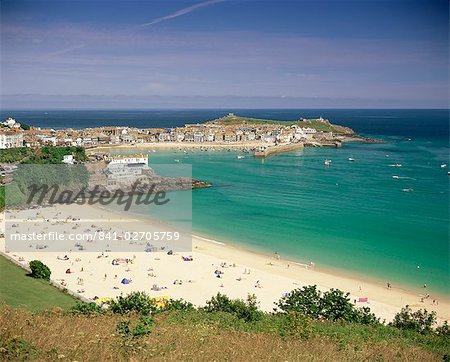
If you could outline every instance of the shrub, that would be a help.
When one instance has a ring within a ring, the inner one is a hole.
[[[366,324],[378,324],[379,321],[372,312],[370,314],[370,308],[366,307],[359,309],[355,309],[349,298],[349,293],[345,293],[337,289],[332,289],[322,294],[315,286],[305,286],[302,288],[296,289],[280,299],[276,305],[281,309],[283,313],[297,312],[314,319],[341,320]]]
[[[97,304],[93,302],[89,303],[79,302],[77,301],[75,306],[72,307],[71,310],[83,314],[96,314],[103,313],[106,311],[102,308]]]
[[[450,337],[450,327],[447,321],[445,321],[443,325],[437,327],[435,331],[438,336],[449,337]]]
[[[374,313],[371,313],[370,308],[368,307],[363,307],[359,309],[354,309],[355,318],[354,319],[355,322],[363,324],[369,324],[373,325],[380,324],[380,319],[376,317]]]
[[[47,266],[40,261],[38,260],[34,260],[29,263],[29,264],[31,271],[31,276],[34,278],[39,279],[50,280],[51,272],[48,266]]]
[[[286,325],[285,329],[281,335],[289,335],[293,337],[297,337],[303,339],[307,339],[312,336],[314,331],[313,326],[313,322],[312,318],[300,312],[290,311],[286,316]]]
[[[389,324],[394,327],[399,329],[416,331],[422,334],[427,334],[431,332],[433,326],[436,322],[436,314],[434,311],[430,313],[425,309],[419,309],[418,311],[414,312],[407,306],[394,316],[394,320]]]
[[[353,305],[350,301],[349,294],[337,289],[332,289],[329,291],[325,292],[321,300],[321,317],[328,320],[343,320],[353,322],[357,322],[358,320],[356,311]]]
[[[276,304],[282,311],[287,312],[293,311],[298,312],[311,317],[315,319],[319,318],[321,314],[321,292],[317,290],[316,284],[313,286],[305,286],[301,288],[296,289],[281,298]]]
[[[124,314],[131,312],[135,312],[142,315],[147,315],[158,312],[158,309],[152,299],[146,293],[142,292],[133,292],[125,296],[120,296],[106,303],[109,307],[109,308],[113,313]]]
[[[153,319],[146,316],[141,316],[138,323],[133,326],[132,327],[131,320],[122,321],[118,322],[116,328],[118,332],[122,337],[127,338],[133,337],[134,338],[138,338],[150,334],[152,330],[152,326],[154,322]]]
[[[165,305],[162,310],[167,311],[171,310],[182,311],[191,311],[195,310],[195,308],[193,304],[182,299],[170,299]]]
[[[247,322],[252,322],[257,320],[261,318],[262,312],[258,308],[256,298],[254,295],[249,295],[246,301],[238,299],[233,300],[219,292],[216,296],[211,298],[211,300],[207,301],[207,306],[202,309],[208,312],[222,312],[229,313],[234,315],[238,318],[245,320]]]

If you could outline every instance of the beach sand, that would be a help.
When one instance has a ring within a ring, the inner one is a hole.
[[[264,254],[202,238],[194,235],[192,239],[192,251],[176,252],[171,256],[166,252],[139,252],[127,250],[114,252],[89,251],[90,244],[85,251],[74,250],[58,252],[5,250],[4,238],[0,246],[2,253],[25,267],[32,259],[39,259],[51,268],[53,281],[74,293],[90,300],[95,297],[108,298],[135,291],[143,291],[152,296],[187,300],[198,306],[205,305],[206,301],[219,292],[233,298],[246,299],[249,294],[255,294],[263,311],[272,311],[280,297],[294,289],[307,285],[317,285],[320,290],[324,291],[335,288],[351,293],[351,301],[357,300],[356,305],[360,307],[367,306],[380,318],[389,321],[407,304],[413,309],[425,308],[436,311],[439,322],[450,319],[450,304],[448,299],[438,298],[439,306],[432,303],[436,296],[431,295],[422,302],[421,298],[427,293],[425,288],[422,295],[394,286],[388,290],[383,280],[378,283],[360,278],[341,275],[318,266],[313,267],[287,260],[281,256]],[[17,212],[12,214],[15,220],[35,219],[38,213],[39,222],[31,221],[33,231],[38,231],[40,227],[52,231],[52,223],[66,213],[81,220],[67,222],[59,221],[57,226],[72,231],[74,223],[85,222],[106,230],[112,229],[122,232],[132,225],[133,230],[157,230],[162,224],[130,214],[122,214],[92,206],[78,205],[65,210],[65,206],[51,207]],[[129,263],[111,264],[114,258],[130,259]],[[193,261],[183,261],[182,256],[192,256]],[[131,280],[129,284],[121,284],[123,278]],[[367,302],[358,302],[359,298],[367,298]],[[217,269],[222,272],[219,279],[216,274]],[[61,260],[66,254],[69,260]],[[65,273],[67,269],[71,270],[70,274]]]

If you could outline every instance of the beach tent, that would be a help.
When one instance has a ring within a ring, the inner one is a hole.
[[[129,284],[130,282],[131,281],[125,278],[123,279],[122,279],[121,283],[124,284]]]

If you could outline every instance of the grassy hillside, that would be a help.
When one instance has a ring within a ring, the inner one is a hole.
[[[387,327],[377,327],[331,322],[312,322],[294,329],[288,317],[267,315],[255,322],[245,322],[228,313],[222,312],[180,311],[168,311],[155,316],[147,333],[143,328],[142,335],[130,335],[126,326],[139,324],[139,317],[133,314],[124,316],[112,314],[83,315],[57,311],[36,314],[4,308],[0,312],[0,358],[15,360],[19,359],[84,361],[113,360],[142,360],[153,358],[160,360],[267,360],[282,361],[305,360],[335,361],[339,360],[416,361],[442,361],[449,348],[449,343],[441,338],[408,333]]]
[[[261,119],[248,117],[234,116],[227,116],[222,118],[212,121],[213,123],[225,125],[238,125],[242,124],[263,125],[281,125],[288,126],[297,125],[303,127],[313,128],[318,131],[340,133],[353,133],[353,131],[348,128],[331,124],[328,120],[311,119],[307,119],[300,121],[297,120],[293,121],[283,121],[267,119]]]
[[[47,282],[26,276],[27,272],[0,255],[0,303],[5,303],[12,307],[26,309],[32,311],[40,311],[56,307],[69,308],[75,305],[75,299],[54,287]]]

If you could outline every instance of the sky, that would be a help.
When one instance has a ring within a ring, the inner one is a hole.
[[[316,1],[222,0],[178,1],[174,0],[146,1],[70,0],[44,1],[1,0],[1,27],[0,92],[2,109],[68,108],[240,108],[449,108],[449,4],[447,0],[402,0]]]

